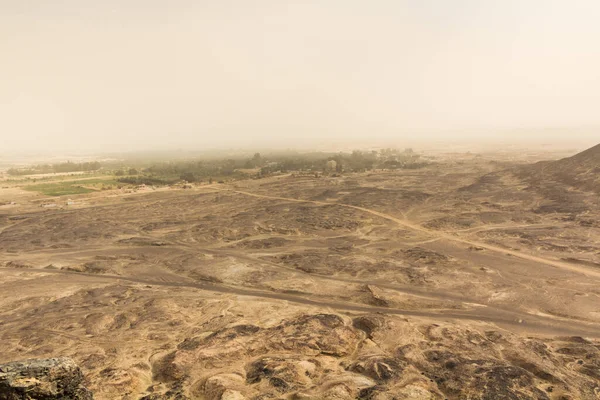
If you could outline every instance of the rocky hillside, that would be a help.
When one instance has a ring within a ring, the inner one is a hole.
[[[170,351],[159,353],[147,371],[150,385],[144,390],[130,373],[87,361],[82,363],[91,385],[101,394],[97,397],[150,400],[264,400],[268,399],[329,400],[424,400],[463,399],[480,400],[503,399],[573,400],[598,398],[600,391],[600,352],[598,343],[579,337],[558,337],[553,339],[525,338],[501,330],[485,329],[483,325],[468,328],[446,323],[409,323],[403,318],[392,318],[377,314],[359,316],[351,319],[335,314],[305,314],[268,328],[252,325],[232,325],[209,334],[189,336]],[[43,359],[0,364],[0,400],[34,399],[57,400],[92,400],[92,395],[82,384],[83,374],[70,358]],[[109,395],[105,390],[108,386],[114,389]]]
[[[480,177],[473,182],[458,189],[455,194],[459,198],[470,203],[480,202],[503,204],[518,204],[516,211],[529,210],[537,214],[562,214],[574,216],[590,212],[594,213],[599,209],[598,198],[600,191],[600,144],[573,156],[554,161],[546,161],[497,170]]]
[[[582,190],[600,192],[600,144],[573,156],[556,161],[538,163],[528,167],[522,171],[524,175],[529,175],[529,179],[534,182],[541,180],[561,183]]]
[[[30,360],[0,364],[0,400],[31,400],[35,399],[54,400],[92,400],[93,396],[83,385],[83,374],[74,361],[68,358],[52,358],[50,359]]]

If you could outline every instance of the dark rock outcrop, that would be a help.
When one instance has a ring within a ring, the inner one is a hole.
[[[0,364],[0,400],[92,400],[94,395],[83,386],[83,374],[74,361],[68,358],[53,358],[49,359],[36,359]]]

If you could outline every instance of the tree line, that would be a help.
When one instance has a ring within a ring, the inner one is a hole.
[[[197,182],[228,179],[246,178],[250,176],[260,178],[276,173],[298,172],[325,173],[361,172],[378,169],[420,168],[427,165],[411,148],[403,151],[392,149],[385,149],[377,151],[354,151],[350,153],[326,153],[320,152],[304,153],[286,152],[269,154],[263,157],[259,152],[250,157],[227,158],[218,160],[197,160],[158,162],[142,169],[130,168],[116,169],[115,174],[120,182],[131,184],[149,184],[153,185],[170,184],[183,180],[189,182]]]
[[[65,173],[86,171],[86,172],[99,170],[102,166],[100,162],[96,161],[90,162],[80,162],[82,163],[67,162],[55,164],[42,164],[24,168],[11,168],[6,172],[10,175],[19,176],[36,174],[59,173]]]

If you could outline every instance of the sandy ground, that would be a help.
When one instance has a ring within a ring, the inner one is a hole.
[[[0,337],[4,344],[0,358],[7,361],[33,357],[72,356],[82,367],[96,398],[303,399],[437,399],[598,398],[600,391],[600,288],[600,219],[593,195],[579,194],[576,211],[540,212],[548,194],[534,191],[510,173],[488,182],[481,178],[500,169],[498,162],[474,158],[460,163],[449,161],[419,170],[384,171],[319,178],[290,175],[225,185],[207,185],[188,190],[169,189],[134,193],[111,191],[75,196],[76,206],[41,209],[38,196],[17,188],[1,189],[0,201],[16,202],[0,207]]]

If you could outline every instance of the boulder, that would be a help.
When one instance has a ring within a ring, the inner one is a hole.
[[[48,359],[36,359],[0,364],[0,400],[93,400],[93,394],[83,386],[83,375],[79,367],[69,358],[52,358]]]

